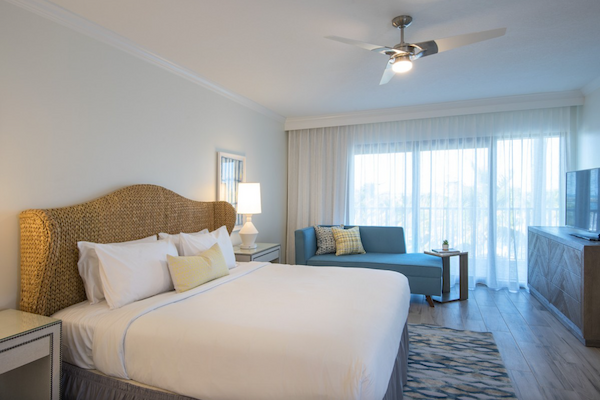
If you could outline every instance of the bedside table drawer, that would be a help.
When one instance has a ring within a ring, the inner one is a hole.
[[[51,346],[50,337],[46,336],[25,344],[19,345],[4,351],[0,353],[0,374],[7,372],[44,357],[50,355],[50,348]]]
[[[257,243],[255,249],[243,249],[238,246],[234,246],[234,252],[236,261],[243,262],[250,262],[254,261],[263,262],[279,262],[281,249],[280,244],[274,243]]]
[[[262,255],[253,258],[253,261],[272,262],[276,260],[278,261],[279,259],[279,252],[280,254],[279,248]]]

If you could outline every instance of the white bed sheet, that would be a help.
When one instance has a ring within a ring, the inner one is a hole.
[[[386,391],[408,312],[410,294],[407,278],[396,272],[350,268],[292,266],[276,264],[242,263],[229,275],[182,294],[166,293],[128,305],[118,310],[109,310],[105,302],[94,305],[80,303],[54,315],[63,320],[64,343],[70,348],[63,353],[66,360],[84,368],[96,368],[108,375],[125,378],[204,400],[233,398],[256,399],[381,399]]]
[[[178,301],[202,292],[213,287],[223,283],[223,280],[216,280],[179,295],[172,291],[154,296],[150,298],[135,302],[117,310],[111,310],[105,299],[95,304],[91,304],[86,300],[54,313],[52,317],[62,320],[62,334],[63,352],[62,356],[65,361],[84,369],[96,369],[93,354],[93,346],[95,330],[98,325],[110,321],[120,320],[122,322],[123,318],[113,318],[118,314],[124,314],[128,315],[146,312],[165,303],[170,303],[174,298]],[[242,268],[231,268],[228,280],[247,273],[253,269],[265,263],[237,263]]]

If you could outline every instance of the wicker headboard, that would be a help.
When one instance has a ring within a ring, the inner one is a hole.
[[[138,239],[162,232],[173,233],[198,231],[206,228],[212,231],[225,224],[230,233],[234,227],[236,216],[234,208],[228,202],[201,202],[190,200],[160,186],[148,185],[134,185],[119,190],[93,201],[69,207],[43,210],[28,210],[20,213],[21,243],[21,310],[48,316],[59,310],[86,299],[83,283],[79,275],[77,266],[78,256],[77,241],[84,241],[100,243],[113,243]]]

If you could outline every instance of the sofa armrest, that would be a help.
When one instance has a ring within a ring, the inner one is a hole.
[[[296,230],[295,233],[295,263],[298,265],[306,265],[308,260],[315,255],[317,249],[316,236],[315,231],[313,226],[302,229]]]

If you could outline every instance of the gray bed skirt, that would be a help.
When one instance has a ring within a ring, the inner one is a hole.
[[[151,389],[115,379],[77,367],[63,361],[61,387],[63,400],[197,400],[189,397]],[[407,375],[409,344],[408,325],[405,324],[397,356],[387,390],[383,400],[403,400],[403,388],[407,381]]]
[[[409,354],[409,342],[408,323],[405,323],[399,346],[398,354],[396,358],[393,370],[389,381],[388,388],[384,397],[383,400],[403,400],[403,390],[404,386],[407,382],[408,356]]]

